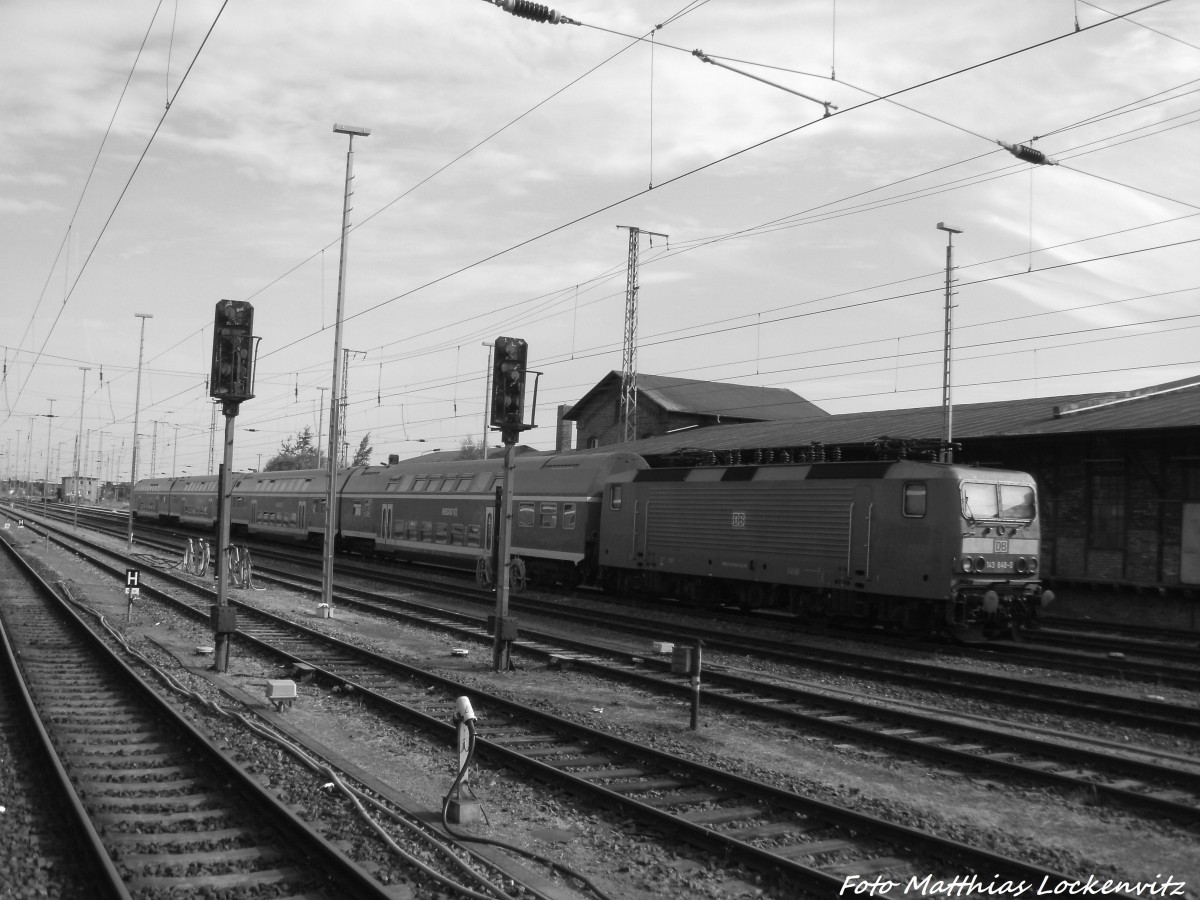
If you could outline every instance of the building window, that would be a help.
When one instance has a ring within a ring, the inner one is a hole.
[[[1200,500],[1200,463],[1196,462],[1190,462],[1185,465],[1184,472],[1184,499],[1189,500]]]
[[[1119,463],[1093,464],[1088,474],[1089,530],[1089,546],[1096,550],[1121,550],[1124,546],[1126,507],[1126,482],[1123,465]]]

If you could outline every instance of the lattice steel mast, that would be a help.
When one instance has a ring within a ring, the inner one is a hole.
[[[634,226],[616,226],[629,230],[629,243],[627,269],[627,284],[620,401],[620,409],[623,426],[622,442],[627,443],[636,439],[637,371],[636,352],[637,348],[638,296],[638,278],[640,235],[644,234],[650,236],[651,240],[656,236],[668,239],[669,235],[643,230]]]

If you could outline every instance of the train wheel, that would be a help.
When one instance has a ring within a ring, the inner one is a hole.
[[[491,588],[494,583],[491,558],[487,556],[482,556],[477,559],[476,570],[476,580],[479,587],[485,589]]]
[[[510,586],[513,591],[517,592],[521,592],[526,589],[528,582],[525,564],[523,559],[516,557],[510,562]]]

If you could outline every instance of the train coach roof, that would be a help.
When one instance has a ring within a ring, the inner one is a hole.
[[[615,471],[646,467],[647,463],[638,455],[624,451],[610,451],[601,453],[526,454],[515,457],[515,476],[519,484],[524,473],[538,472],[539,490],[586,490]],[[402,480],[405,476],[452,477],[472,476],[480,472],[502,473],[504,461],[498,457],[486,460],[444,460],[428,462],[412,461],[381,466],[369,466],[353,470],[345,482],[346,492],[383,492],[389,483]]]

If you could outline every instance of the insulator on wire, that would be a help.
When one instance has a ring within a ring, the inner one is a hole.
[[[542,23],[557,24],[563,23],[572,24],[579,24],[579,23],[542,4],[531,2],[531,0],[485,0],[493,3],[505,11],[515,16]]]
[[[1003,147],[1018,159],[1036,165],[1059,165],[1058,161],[1048,156],[1044,153],[1032,147],[1022,144],[1014,145],[1000,141],[996,142]]]

